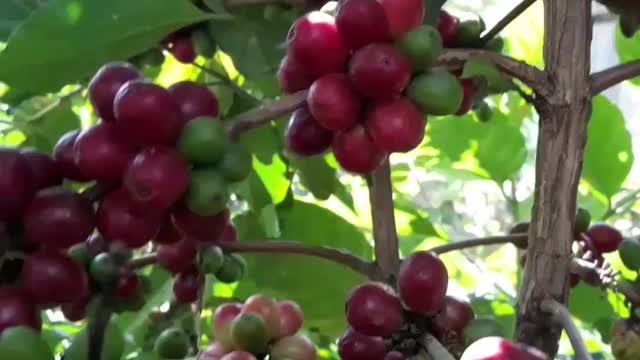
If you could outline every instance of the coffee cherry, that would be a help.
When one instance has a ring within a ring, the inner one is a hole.
[[[583,207],[579,207],[576,212],[576,215],[574,229],[574,235],[577,236],[582,233],[587,231],[591,222],[591,215],[589,211]]]
[[[229,214],[227,209],[213,216],[202,216],[195,213],[182,206],[180,206],[172,211],[171,216],[172,221],[176,228],[180,232],[185,236],[192,239],[203,242],[216,242],[225,230],[229,220]]]
[[[182,330],[178,328],[170,328],[163,331],[157,338],[154,344],[154,350],[160,359],[184,359],[188,354],[191,347],[191,343],[188,335]]]
[[[407,58],[411,64],[414,71],[422,71],[433,64],[441,53],[443,49],[442,40],[438,31],[434,28],[428,25],[424,25],[404,34],[396,40],[396,46]]]
[[[193,266],[196,256],[196,249],[195,244],[188,240],[182,240],[174,244],[158,246],[156,251],[158,262],[158,264],[171,273],[176,274],[186,271]]]
[[[238,303],[228,303],[218,307],[214,313],[212,320],[213,326],[212,330],[213,336],[221,345],[225,350],[230,350],[233,346],[230,333],[230,324],[240,313],[242,309],[242,305]]]
[[[385,360],[405,360],[406,358],[403,354],[397,351],[392,351],[388,353],[387,353],[384,359]]]
[[[80,133],[80,130],[74,130],[69,132],[68,132],[61,137],[56,144],[53,151],[53,158],[61,175],[65,178],[76,181],[84,182],[90,180],[85,176],[84,176],[75,162],[75,142]]]
[[[43,325],[38,311],[27,294],[22,289],[6,287],[0,289],[0,334],[5,330],[12,327],[23,326],[27,326],[39,331]]]
[[[256,360],[256,357],[250,353],[243,351],[234,351],[228,354],[227,354],[219,360]]]
[[[159,230],[162,218],[157,213],[141,210],[125,190],[119,189],[105,196],[98,208],[97,213],[97,228],[106,238],[120,243],[129,248],[138,248],[143,246],[149,242],[156,235]]]
[[[626,238],[621,244],[618,250],[619,256],[624,266],[630,270],[638,272],[640,269],[640,241],[636,238]]]
[[[69,321],[73,322],[77,322],[82,320],[86,318],[87,307],[91,299],[89,296],[84,299],[73,303],[63,304],[60,309],[64,317]]]
[[[434,329],[440,338],[443,338],[448,332],[452,332],[458,336],[462,335],[464,329],[475,317],[473,310],[467,302],[462,301],[450,296],[445,296],[443,307],[434,319],[433,323]]]
[[[271,339],[280,331],[280,322],[278,310],[275,302],[270,298],[261,294],[257,294],[248,298],[245,302],[242,309],[241,314],[245,314],[249,313],[258,315],[262,318],[265,324],[267,333]]]
[[[285,133],[285,145],[288,150],[296,154],[303,156],[311,156],[324,153],[330,147],[333,137],[333,133],[321,126],[319,122],[314,118],[306,107],[302,107],[292,113],[288,126]]]
[[[204,274],[214,274],[221,269],[224,263],[224,254],[221,248],[217,246],[212,246],[200,250],[198,254],[198,258],[197,265],[200,272]]]
[[[20,152],[23,157],[29,165],[32,171],[32,178],[35,189],[41,189],[62,184],[62,176],[57,164],[56,164],[52,158],[45,154],[32,150],[27,150],[23,149]]]
[[[173,293],[175,298],[178,303],[185,304],[193,303],[197,301],[199,297],[201,289],[203,285],[204,279],[195,269],[191,269],[179,274],[174,280],[173,287]]]
[[[384,42],[390,39],[390,31],[388,22],[384,8],[377,0],[347,0],[339,3],[335,20],[338,29],[344,40],[351,48],[356,50],[371,43]]]
[[[105,287],[110,287],[115,279],[119,270],[119,266],[115,258],[112,254],[108,253],[102,253],[97,256],[92,260],[89,268],[89,272],[91,276],[92,280]]]
[[[228,353],[225,351],[223,346],[217,341],[207,347],[204,351],[199,354],[198,360],[219,360]]]
[[[180,114],[180,109],[169,92],[163,88],[148,81],[135,80],[128,82],[122,86],[116,95],[114,103],[114,111],[118,128],[132,144],[139,146],[174,145],[183,123]]]
[[[119,276],[117,279],[114,292],[116,298],[122,301],[129,302],[133,302],[140,296],[142,291],[140,279],[138,275],[132,272],[128,272]]]
[[[237,182],[246,179],[250,174],[253,168],[252,160],[253,160],[252,154],[242,145],[237,143],[227,145],[222,158],[217,166],[224,179],[230,182]]]
[[[292,26],[287,37],[287,43],[290,54],[295,57],[299,64],[304,68],[306,73],[314,77],[318,77],[333,72],[339,72],[344,69],[348,56],[348,48],[336,26],[335,20],[331,15],[317,11],[313,11],[296,21]]]
[[[274,344],[273,345],[270,352],[270,357],[297,360],[317,360],[317,351],[314,345],[307,338],[299,336],[290,336],[281,339]]]
[[[85,298],[89,293],[89,286],[87,274],[83,268],[72,259],[66,255],[49,251],[40,251],[28,256],[25,258],[20,277],[21,283],[26,293],[28,293],[30,301],[37,305],[57,305],[76,302]]]
[[[363,101],[352,86],[347,76],[344,74],[333,73],[324,76],[314,82],[309,90],[307,98],[308,109],[312,116],[321,125],[330,131],[347,130],[353,127],[359,121],[361,112],[363,107]],[[360,1],[358,0],[347,0],[350,1]]]
[[[225,209],[229,198],[228,185],[220,173],[216,169],[204,168],[192,170],[191,179],[188,191],[185,197],[185,204],[189,210],[202,216],[213,216],[220,213]]]
[[[367,115],[366,122],[366,129],[368,134],[375,143],[383,150],[387,152],[401,152],[406,153],[416,148],[421,143],[424,138],[425,130],[425,121],[420,113],[411,102],[406,99],[397,99],[399,100],[388,101],[377,103]]]
[[[182,234],[176,229],[169,216],[168,218],[164,220],[157,235],[153,239],[153,243],[160,245],[168,245],[178,243],[183,238]]]
[[[382,100],[395,98],[399,96],[408,84],[410,79],[412,70],[409,62],[405,56],[403,55],[391,45],[383,43],[369,44],[355,52],[349,63],[349,78],[356,89],[363,95],[367,97]]]
[[[119,180],[122,176],[124,170],[136,153],[134,149],[119,132],[115,124],[111,123],[100,123],[92,127],[81,132],[76,140],[74,151],[74,157],[76,165],[82,174],[88,178],[99,180]]]
[[[337,133],[332,144],[332,149],[336,160],[344,170],[355,173],[366,174],[374,170],[380,165],[387,155],[383,150],[379,148],[369,136],[363,126],[357,124],[353,129],[343,132]]]
[[[183,128],[176,147],[179,153],[181,154],[191,163],[206,165],[212,165],[217,164],[222,157],[224,153],[226,142],[226,135],[222,122],[215,118],[209,117],[198,117],[188,122]]]
[[[130,194],[132,199],[141,206],[158,211],[166,210],[179,200],[186,191],[189,181],[189,166],[182,157],[172,149],[159,147],[145,149],[139,153],[127,167],[123,177],[123,185]]]
[[[455,115],[461,116],[467,114],[471,108],[473,104],[474,98],[478,90],[477,86],[471,81],[473,80],[463,79],[459,81],[463,92],[463,99],[458,110]]]
[[[414,311],[428,316],[436,314],[442,307],[447,289],[448,283],[448,273],[442,261],[436,256],[428,252],[417,252],[402,262],[399,273],[398,286],[400,297],[407,307]],[[429,294],[429,296],[424,296],[424,294]]]
[[[88,98],[98,116],[105,122],[111,122],[115,121],[114,108],[114,100],[119,89],[127,82],[131,80],[142,78],[142,76],[131,64],[120,62],[107,63],[99,69],[90,82],[88,89]]]
[[[396,37],[414,29],[423,24],[425,13],[425,9],[424,2],[420,0],[379,0],[385,11],[391,34]]]
[[[243,258],[236,254],[232,254],[225,257],[222,267],[216,272],[215,276],[220,282],[229,284],[234,283],[240,280],[244,274],[246,270],[246,264]]]
[[[368,283],[357,287],[350,294],[346,304],[346,317],[349,324],[354,330],[368,336],[388,336],[400,329],[403,322],[403,311],[402,306],[398,298],[391,291],[380,284],[372,283]]]
[[[242,350],[257,354],[264,353],[267,348],[270,339],[267,327],[263,318],[256,314],[252,313],[241,313],[231,322],[230,329],[231,338],[235,347],[240,350]]]
[[[207,87],[191,81],[182,81],[172,85],[167,89],[180,109],[181,116],[183,124],[198,117],[214,117],[218,116],[218,101],[216,97]]]
[[[174,57],[178,62],[185,64],[189,64],[194,62],[197,56],[194,45],[190,37],[182,35],[176,37],[168,50]]]
[[[341,336],[338,342],[338,352],[342,360],[384,360],[386,353],[384,341],[382,337],[370,337],[357,332],[350,328]]]
[[[92,204],[84,197],[65,188],[58,187],[41,190],[30,203],[25,212],[23,220],[25,238],[32,243],[55,249],[67,248],[75,244],[84,242],[92,232],[95,226],[95,216]]]
[[[281,301],[276,303],[277,311],[279,315],[279,330],[275,334],[275,338],[282,338],[295,335],[301,328],[303,323],[303,314],[301,309],[298,304],[292,301]]]
[[[445,11],[441,11],[438,20],[437,27],[442,39],[445,48],[452,48],[456,47],[457,39],[457,32],[458,24],[459,20]]]
[[[494,37],[488,41],[484,47],[486,49],[493,52],[500,53],[501,53],[504,47],[504,38],[500,37]]]
[[[464,95],[462,87],[459,81],[453,75],[448,72],[440,70],[436,70],[416,76],[412,81],[407,90],[407,94],[414,104],[420,108],[425,114],[442,115],[448,115],[456,113],[460,110]]]
[[[18,220],[36,191],[35,183],[33,177],[33,172],[27,160],[16,150],[5,148],[0,148],[0,200],[0,220]]]
[[[512,359],[525,360],[545,360],[549,358],[542,352],[533,347],[523,344],[513,343],[505,339],[497,337],[485,337],[475,342],[468,347],[462,355],[461,360],[485,360],[489,359],[504,360]]]
[[[612,252],[618,249],[623,240],[622,234],[615,228],[606,224],[594,224],[585,232],[591,241],[597,252],[602,253]]]
[[[479,40],[482,32],[487,28],[482,20],[467,20],[460,22],[457,26],[456,42],[458,47],[473,47],[477,46]]]
[[[294,93],[294,92],[308,88],[316,77],[313,77],[307,73],[307,69],[297,60],[291,54],[287,54],[281,61],[277,74],[278,82],[283,93],[288,94]]]

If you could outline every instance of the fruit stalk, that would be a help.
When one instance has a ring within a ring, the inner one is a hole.
[[[544,320],[549,315],[540,310],[540,301],[550,297],[561,303],[566,303],[569,289],[568,277],[570,266],[577,192],[586,141],[587,125],[591,113],[590,66],[590,48],[592,36],[591,11],[591,2],[586,0],[566,2],[547,0],[543,3],[545,7],[545,39],[544,48],[545,76],[551,80],[550,93],[537,100],[536,107],[540,116],[536,164],[536,178],[526,265],[518,299],[516,329],[516,341],[531,345],[544,351],[552,358],[557,352],[561,329]],[[573,21],[565,21],[569,15]]]
[[[373,172],[368,179],[372,217],[374,244],[374,248],[376,263],[379,268],[381,279],[390,284],[395,284],[400,264],[400,259],[394,214],[393,193],[391,181],[391,172],[389,159],[387,158],[380,167]]]
[[[591,76],[591,82],[592,95],[596,95],[613,86],[624,81],[635,77],[640,76],[640,60],[635,60],[626,63],[617,65],[599,72],[595,73]]]
[[[571,319],[570,315],[566,307],[560,303],[552,299],[546,299],[541,304],[542,311],[546,311],[552,314],[552,319],[557,323],[562,325],[569,338],[575,353],[577,360],[593,360],[581,336],[579,331]]]
[[[498,34],[513,21],[525,11],[532,5],[534,4],[536,0],[524,0],[516,6],[503,18],[480,39],[480,45],[483,46],[485,45]]]

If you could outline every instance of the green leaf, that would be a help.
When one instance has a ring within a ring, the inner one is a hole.
[[[640,58],[640,32],[635,34],[632,38],[625,38],[619,30],[616,33],[615,43],[618,55],[621,63],[623,63],[636,60]],[[637,77],[629,81],[636,86],[640,86],[640,77]]]
[[[245,255],[248,265],[248,275],[251,281],[241,281],[235,295],[243,299],[258,290],[280,299],[290,299],[299,303],[305,313],[305,327],[310,328],[317,328],[323,333],[333,336],[339,335],[346,328],[343,314],[344,302],[350,290],[365,279],[346,267],[321,259],[296,255],[285,255],[266,254],[262,255]],[[308,246],[326,246],[344,249],[354,254],[367,258],[371,257],[371,248],[358,228],[341,217],[330,211],[317,205],[297,201],[285,208],[279,207],[278,212],[281,234],[280,241],[295,241]],[[255,215],[249,214],[236,218],[239,238],[243,241],[253,241],[264,239],[265,235],[256,224]]]
[[[150,0],[140,0],[133,3],[128,0],[97,1],[89,0],[52,0],[45,5],[39,8],[13,33],[5,50],[0,53],[0,79],[9,85],[14,97],[16,92],[23,94],[38,94],[57,90],[62,86],[91,76],[105,62],[127,59],[156,44],[167,34],[180,28],[215,16],[204,13],[187,0],[160,1]]]
[[[512,88],[512,84],[499,72],[496,66],[493,62],[484,59],[472,58],[465,63],[461,77],[463,79],[473,79],[477,83],[481,83],[491,91],[499,92],[508,90]]]
[[[8,0],[0,2],[0,42],[5,42],[14,29],[20,25],[31,13],[34,10],[39,6],[38,0]]]
[[[291,165],[296,169],[301,181],[302,185],[306,187],[317,199],[326,200],[333,194],[336,189],[337,180],[336,177],[336,170],[329,165],[324,157],[320,156],[308,157],[303,158],[290,154],[289,158]]]
[[[447,0],[424,0],[425,6],[425,16],[424,23],[429,25],[436,26],[437,22],[439,16],[440,10],[446,1]]]
[[[613,197],[618,192],[629,173],[635,158],[632,149],[631,137],[625,125],[623,116],[618,107],[602,96],[598,96],[593,99],[593,111],[589,122],[587,143],[585,148],[582,178],[593,186],[596,190],[609,198]]]
[[[605,317],[611,317],[615,315],[612,307],[608,300],[606,291],[589,286],[582,283],[571,290],[571,295],[569,301],[569,310],[572,315],[586,323],[593,324],[599,319]]]

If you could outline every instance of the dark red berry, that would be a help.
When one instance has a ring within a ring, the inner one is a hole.
[[[579,275],[571,273],[570,275],[569,273],[569,283],[571,287],[571,288],[575,288],[579,283],[581,279]]]
[[[122,177],[124,170],[135,154],[135,150],[118,130],[115,124],[111,123],[100,123],[92,127],[81,132],[76,140],[75,149],[75,162],[81,173],[88,178],[98,180],[118,180]]]
[[[36,190],[34,182],[33,173],[28,161],[17,150],[5,148],[0,148],[0,220],[14,221],[19,219],[27,205],[33,196]]]
[[[388,101],[377,103],[367,115],[366,122],[366,126],[367,132],[373,141],[383,150],[387,152],[401,152],[406,153],[416,148],[421,143],[424,138],[425,132],[425,121],[422,115],[410,101],[404,98],[396,100]]]
[[[471,108],[473,104],[474,98],[478,89],[476,85],[474,84],[472,80],[466,79],[461,79],[460,83],[463,90],[463,100],[459,109],[456,115],[460,116],[468,113]]]
[[[33,182],[36,189],[41,189],[62,184],[62,176],[57,164],[56,164],[52,158],[45,154],[32,150],[21,150],[20,152],[31,168],[33,176]]]
[[[114,292],[116,297],[120,300],[127,302],[133,302],[140,296],[141,290],[140,277],[139,279],[138,275],[132,272],[128,272],[119,276],[117,280]]]
[[[187,64],[193,63],[197,56],[194,45],[190,37],[191,36],[179,36],[174,38],[168,50],[174,57],[178,61],[182,63]]]
[[[408,84],[411,77],[411,66],[408,60],[391,45],[382,43],[368,45],[355,52],[349,64],[349,76],[352,83],[357,90],[364,96],[380,100],[389,99],[393,99],[399,96]]]
[[[325,128],[314,118],[306,107],[302,107],[292,113],[288,126],[285,133],[285,141],[287,149],[301,156],[311,156],[324,153],[330,146],[333,139],[333,133]]]
[[[334,131],[350,129],[358,123],[363,105],[363,101],[353,87],[345,74],[333,73],[322,77],[314,82],[309,90],[307,98],[307,103],[309,111],[316,120],[326,129]]]
[[[159,230],[162,218],[156,212],[142,211],[125,190],[119,189],[105,196],[97,210],[97,227],[101,234],[111,241],[118,242],[129,248],[136,248],[144,246],[156,235]]]
[[[388,22],[385,11],[381,3],[375,0],[347,0],[339,3],[335,20],[338,30],[343,37],[346,43],[354,49],[358,49],[372,43],[388,41],[391,36]]]
[[[175,226],[172,222],[170,217],[167,217],[162,224],[158,233],[153,240],[155,244],[162,245],[174,244],[180,241],[183,237],[181,233],[177,230]]]
[[[194,270],[190,270],[179,274],[174,280],[173,289],[174,297],[178,303],[187,304],[192,303],[198,300],[201,288],[203,284],[203,277]]]
[[[349,324],[354,330],[368,336],[379,336],[386,337],[399,330],[403,323],[403,310],[402,305],[397,297],[392,291],[381,284],[370,283],[359,286],[352,290],[346,304],[346,317]]]
[[[442,338],[450,332],[458,336],[462,335],[463,329],[476,317],[469,303],[460,300],[450,296],[445,296],[443,307],[433,320],[433,325],[437,335]]]
[[[593,246],[597,252],[602,253],[612,252],[618,249],[623,240],[622,234],[615,228],[606,224],[594,224],[586,232],[587,237],[591,240]]]
[[[181,198],[188,188],[189,182],[189,167],[185,160],[173,149],[158,147],[146,149],[139,153],[128,166],[123,177],[123,185],[130,194],[132,199],[144,207],[155,210],[166,210]]]
[[[193,242],[187,240],[183,240],[177,243],[168,245],[162,245],[158,246],[157,251],[158,264],[173,274],[177,274],[185,271],[191,268],[194,264],[196,256],[196,248]]]
[[[371,139],[362,125],[357,125],[354,128],[344,132],[338,132],[335,137],[332,146],[333,153],[337,161],[343,169],[350,172],[364,174],[369,173],[377,168],[385,158],[387,154],[375,144],[373,140]]]
[[[120,89],[116,95],[114,106],[117,126],[133,145],[140,146],[169,145],[175,144],[180,132],[182,125],[179,108],[167,90],[148,81],[136,80],[127,83]]]
[[[30,203],[26,210],[23,218],[24,236],[29,242],[49,248],[62,249],[85,241],[92,232],[95,226],[95,214],[91,202],[82,196],[62,187],[41,190]]]
[[[448,285],[448,273],[442,261],[436,256],[428,252],[417,252],[410,257],[404,260],[401,265],[398,280],[398,286],[400,297],[406,306],[413,311],[426,315],[434,315],[442,308],[444,301]],[[429,297],[424,295],[429,293]]]
[[[422,24],[425,16],[425,5],[423,0],[380,0],[385,12],[391,34],[396,37],[416,28]]]
[[[384,341],[382,337],[370,337],[357,332],[349,327],[341,337],[338,342],[338,352],[342,360],[384,360],[386,353]]]
[[[336,26],[334,18],[329,14],[317,11],[314,11],[297,20],[292,26],[287,37],[287,43],[289,51],[304,68],[306,73],[316,77],[333,72],[339,72],[343,70],[349,54],[347,46]]]
[[[98,116],[105,122],[111,122],[115,121],[114,108],[114,101],[116,94],[123,84],[131,80],[142,78],[142,76],[131,64],[120,62],[105,64],[94,76],[89,84],[88,93],[89,100]]]
[[[437,27],[442,39],[445,48],[452,48],[456,47],[458,27],[458,19],[445,11],[441,11],[438,20]]]
[[[70,257],[60,253],[49,251],[41,251],[25,257],[20,279],[25,292],[28,293],[32,302],[38,305],[59,305],[68,303],[72,303],[83,300],[89,293],[89,286],[88,277],[84,269]]]
[[[72,303],[63,304],[60,309],[67,320],[73,322],[81,321],[86,317],[86,313],[87,307],[92,297],[88,296],[86,298],[80,301]]]
[[[188,238],[197,240],[201,242],[217,242],[228,223],[228,210],[212,216],[202,216],[192,212],[183,206],[180,206],[171,213],[172,222],[181,233]]]
[[[80,130],[73,130],[63,135],[58,141],[53,150],[53,158],[60,173],[63,177],[71,180],[83,182],[91,180],[85,176],[84,176],[75,162],[75,146],[76,140],[80,133]]]
[[[29,295],[22,290],[17,288],[4,287],[6,288],[0,288],[0,334],[6,329],[11,327],[24,326],[30,327],[40,332],[42,324],[38,310],[29,297]]]
[[[190,81],[182,81],[172,85],[167,89],[180,109],[182,122],[185,123],[197,117],[205,116],[208,117],[214,117],[218,116],[218,101],[215,95],[206,86]]]
[[[220,238],[220,243],[225,244],[229,244],[238,242],[236,229],[235,228],[232,224],[228,224]]]
[[[387,353],[384,359],[385,360],[404,360],[407,358],[400,352],[396,351],[392,351],[388,353]]]
[[[109,247],[108,243],[100,233],[94,232],[89,236],[85,242],[86,247],[89,254],[92,258],[96,256],[101,253],[108,251]]]
[[[306,73],[306,68],[295,59],[291,54],[287,54],[281,61],[277,74],[277,78],[282,92],[286,94],[290,94],[300,90],[307,89],[311,85],[315,78]]]

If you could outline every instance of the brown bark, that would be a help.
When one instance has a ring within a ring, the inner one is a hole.
[[[576,209],[576,194],[581,171],[588,119],[591,113],[590,66],[591,22],[591,0],[545,0],[545,33],[544,56],[546,71],[552,83],[553,95],[538,99],[537,108],[540,116],[536,166],[536,181],[527,259],[523,280],[519,293],[516,328],[516,339],[537,347],[549,354],[551,358],[556,354],[562,329],[551,322],[549,316],[541,310],[540,305],[545,298],[551,298],[563,304],[567,303],[573,223]]]

